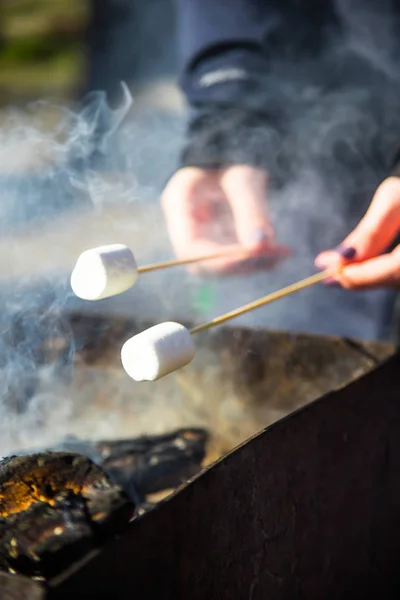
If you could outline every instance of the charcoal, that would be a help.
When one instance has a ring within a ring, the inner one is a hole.
[[[144,504],[147,495],[177,487],[201,470],[201,466],[206,454],[206,444],[208,440],[208,434],[206,430],[198,428],[186,428],[156,436],[146,436],[134,439],[130,439],[103,441],[89,441],[70,438],[50,450],[73,452],[87,457],[103,469],[114,483],[122,487],[132,500],[138,504]]]
[[[45,579],[52,577],[89,552],[102,545],[105,541],[126,528],[135,513],[135,506],[119,486],[111,482],[102,469],[87,458],[71,452],[48,452],[25,456],[14,456],[0,461],[0,566],[2,570]]]

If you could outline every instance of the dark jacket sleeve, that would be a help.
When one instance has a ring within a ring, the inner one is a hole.
[[[301,98],[285,96],[284,86],[271,85],[270,62],[275,65],[276,58],[291,62],[301,51],[318,57],[319,48],[324,46],[326,35],[328,40],[336,18],[330,3],[317,0],[297,0],[293,3],[286,0],[178,0],[178,30],[180,61],[180,85],[189,105],[189,118],[186,141],[181,158],[181,165],[217,167],[235,163],[246,163],[266,168],[271,174],[283,172],[293,163],[290,144],[283,145],[291,116],[302,111]],[[400,150],[393,165],[392,174],[400,177]]]
[[[214,100],[219,101],[228,101],[232,82],[241,82],[262,71],[266,67],[263,48],[270,24],[267,0],[178,0],[178,30],[180,57],[181,85],[190,103]]]
[[[189,120],[186,145],[182,155],[182,164],[209,167],[214,167],[241,162],[263,166],[271,160],[273,152],[268,152],[278,135],[277,128],[282,121],[279,117],[279,106],[269,104],[264,81],[268,68],[268,57],[265,51],[265,41],[277,25],[278,17],[269,0],[178,0],[178,29],[180,56],[180,86],[189,104]]]

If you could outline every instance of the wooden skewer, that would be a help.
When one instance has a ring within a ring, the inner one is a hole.
[[[165,269],[177,266],[180,266],[214,259],[224,257],[230,254],[233,254],[232,250],[231,252],[222,252],[210,255],[210,254],[201,256],[188,258],[184,259],[174,259],[157,263],[154,263],[140,267],[138,267],[138,273],[145,273]]]
[[[288,286],[250,303],[242,307],[229,312],[208,322],[195,327],[190,330],[191,334],[199,333],[221,324],[229,320],[242,315],[265,305],[285,297],[296,292],[320,282],[327,278],[337,274],[338,270],[336,269],[329,269],[304,279]]]

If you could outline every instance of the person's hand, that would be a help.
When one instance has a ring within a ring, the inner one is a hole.
[[[387,251],[395,240],[400,230],[400,178],[390,177],[380,185],[367,212],[356,228],[347,237],[337,249],[323,252],[316,258],[315,265],[320,268],[340,268],[340,272],[329,283],[339,283],[343,288],[356,289],[379,287],[400,287],[400,245],[396,246],[391,252]]]
[[[276,244],[273,229],[266,210],[266,198],[268,178],[264,171],[245,165],[237,165],[218,170],[207,170],[195,167],[186,167],[179,170],[171,179],[167,185],[162,196],[162,205],[170,238],[174,251],[178,258],[187,258],[206,255],[222,255],[217,258],[192,264],[188,268],[193,272],[206,271],[215,273],[228,272],[244,266],[256,269],[273,267],[280,260],[289,254],[288,248]]]

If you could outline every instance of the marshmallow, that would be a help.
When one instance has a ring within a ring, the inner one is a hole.
[[[195,348],[190,331],[180,324],[173,322],[164,322],[148,329],[130,338],[123,346],[121,352],[121,359],[123,367],[129,376],[136,381],[154,381],[189,364],[193,360],[195,353]]]
[[[75,295],[85,300],[99,300],[120,294],[124,292],[134,285],[138,276],[138,268],[133,253],[127,246],[120,244],[115,244],[88,250],[82,253],[78,259],[71,276],[71,286]]]

